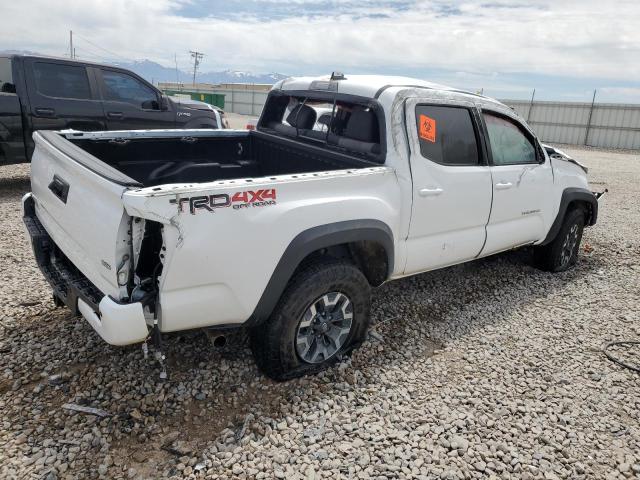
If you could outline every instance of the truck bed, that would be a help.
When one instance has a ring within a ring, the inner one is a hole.
[[[24,210],[38,263],[59,298],[74,311],[80,311],[102,337],[113,345],[142,341],[148,334],[146,325],[154,320],[147,293],[162,301],[158,326],[164,332],[210,325],[240,324],[251,317],[285,252],[294,241],[316,245],[317,226],[332,239],[343,228],[350,242],[354,231],[369,230],[380,224],[393,225],[401,204],[399,184],[393,168],[328,149],[272,135],[242,131],[169,131],[112,132],[38,131],[34,136],[36,146],[31,165],[32,193],[24,198]],[[292,246],[295,258],[283,260],[283,273],[274,277],[278,283],[292,274],[302,252]],[[240,274],[239,265],[251,261],[251,274]],[[385,238],[392,238],[387,230],[395,227],[384,227]],[[270,302],[257,313],[264,316]]]
[[[379,165],[370,160],[349,154],[258,131],[192,131],[75,133],[66,135],[68,140],[81,149],[146,187],[177,183],[206,182],[228,179],[274,176],[278,175],[370,167]]]

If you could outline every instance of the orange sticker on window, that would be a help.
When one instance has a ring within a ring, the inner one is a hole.
[[[436,120],[429,117],[421,114],[419,117],[420,126],[419,124],[419,134],[420,138],[431,142],[435,144],[436,138]]]

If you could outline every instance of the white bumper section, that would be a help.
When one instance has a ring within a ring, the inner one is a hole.
[[[100,314],[99,315],[85,302],[79,298],[78,301],[78,309],[82,315],[102,338],[108,343],[114,345],[125,345],[144,341],[148,335],[148,330],[141,303],[120,304],[105,296],[100,302],[98,306]]]

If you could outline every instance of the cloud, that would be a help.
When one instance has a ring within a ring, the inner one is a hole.
[[[272,0],[222,1],[205,2],[194,0],[67,0],[64,7],[49,0],[23,0],[3,3],[0,42],[5,48],[26,49],[61,55],[67,50],[69,28],[76,31],[78,52],[96,60],[110,58],[115,53],[122,59],[148,58],[171,66],[176,51],[181,68],[189,68],[188,50],[197,49],[206,55],[201,69],[210,70],[229,68],[315,74],[326,73],[336,69],[348,72],[429,72],[442,70],[473,72],[479,75],[527,73],[531,74],[612,79],[640,82],[640,31],[640,2],[624,0],[609,3],[592,0],[498,1],[482,2],[428,0],[419,2],[298,0],[284,4]]]

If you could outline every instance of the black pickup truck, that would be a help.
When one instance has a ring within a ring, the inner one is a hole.
[[[153,129],[194,128],[214,129],[227,127],[223,111],[206,103],[175,97],[167,97],[152,85],[132,72],[115,66],[51,57],[19,55],[0,55],[0,165],[29,161],[34,147],[32,133],[37,130],[54,130],[73,129],[85,131]]]

